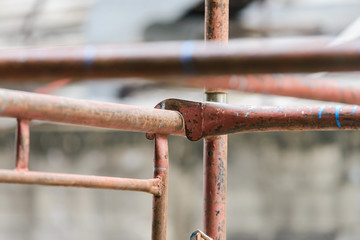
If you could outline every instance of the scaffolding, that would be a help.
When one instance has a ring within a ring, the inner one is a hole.
[[[293,76],[269,75],[275,73],[300,73],[322,71],[336,72],[360,70],[360,56],[358,46],[351,43],[335,48],[329,48],[324,44],[331,40],[326,38],[299,39],[286,44],[264,40],[259,40],[255,43],[243,41],[228,41],[228,22],[229,0],[205,0],[205,43],[193,41],[181,43],[154,43],[120,46],[93,46],[7,49],[0,50],[0,78],[21,82],[31,80],[45,81],[71,76],[75,79],[89,78],[144,77],[154,80],[195,87],[205,88],[206,102],[195,102],[178,99],[168,99],[161,102],[153,109],[116,104],[82,100],[9,90],[0,89],[0,116],[17,118],[16,149],[16,166],[14,170],[0,170],[0,183],[29,184],[138,191],[153,194],[152,240],[165,240],[167,218],[169,159],[167,135],[185,136],[192,141],[204,139],[204,233],[198,230],[191,235],[191,239],[203,239],[226,240],[226,189],[227,167],[227,134],[255,131],[330,130],[345,130],[360,129],[360,112],[356,105],[338,105],[322,107],[268,107],[234,106],[226,104],[228,89],[259,93],[263,93],[353,104],[360,104],[360,89],[356,88],[341,87],[325,80],[301,78]],[[41,172],[36,172],[28,170],[31,120],[42,120],[54,122],[147,133],[147,138],[155,141],[154,162],[154,177],[150,179],[134,179]],[[266,49],[260,48],[265,42],[268,44]]]

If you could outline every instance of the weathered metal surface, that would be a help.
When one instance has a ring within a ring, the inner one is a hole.
[[[94,176],[79,175],[69,174],[49,173],[43,172],[21,171],[13,170],[0,170],[0,183],[32,184],[43,185],[59,186],[70,187],[79,187],[90,188],[107,189],[120,190],[135,191],[139,191],[148,193],[156,195],[160,194],[160,179],[132,179],[108,177]]]
[[[254,93],[294,97],[300,98],[344,103],[351,104],[360,104],[360,88],[351,86],[342,85],[336,82],[322,79],[314,79],[303,77],[288,75],[242,75],[222,76],[221,79],[207,78],[186,78],[180,83],[185,86],[196,87],[211,89],[226,89]]]
[[[223,135],[221,136],[205,137],[204,142],[203,156],[204,172],[204,228],[207,235],[216,240],[226,240],[226,212],[227,178],[227,135]],[[227,102],[227,97],[226,93],[210,93],[206,92],[206,100],[208,101]],[[197,123],[195,127],[201,129]]]
[[[318,130],[345,130],[360,129],[360,110],[357,105],[336,105],[296,107],[286,106],[262,106],[258,107],[248,106],[236,106],[225,104],[206,102],[196,102],[174,99],[168,99],[158,104],[166,109],[172,109],[180,112],[184,118],[186,135],[188,139],[195,141],[204,137],[243,132],[258,131],[284,131],[303,130],[307,131]]]
[[[182,117],[178,112],[116,104],[74,99],[61,97],[7,90],[0,89],[0,116],[19,118],[43,120],[64,123],[107,128],[132,131],[158,133],[180,135],[184,135],[184,130]]]
[[[360,70],[360,57],[357,43],[349,43],[337,48],[328,48],[323,42],[310,43],[306,41],[302,44],[268,44],[269,40],[261,40],[252,44],[247,42],[243,47],[240,42],[229,43],[228,47],[224,49],[217,43],[207,43],[205,47],[203,42],[167,43],[159,43],[117,46],[92,46],[70,47],[36,48],[16,48],[0,50],[0,79],[21,80],[41,80],[50,81],[61,78],[81,79],[97,78],[95,79],[122,77],[149,77],[191,75],[195,76],[202,75],[249,74],[262,73],[278,73],[336,71],[349,71]],[[215,23],[221,20],[218,13],[212,13],[210,19]],[[213,36],[215,33],[210,26],[207,34]],[[217,7],[222,11],[223,7],[221,4]],[[225,37],[221,36],[215,38],[220,40]]]
[[[184,120],[185,130],[185,134],[187,138],[193,141],[200,140],[203,136],[202,127],[198,127],[203,125],[203,108],[202,110],[203,105],[201,102],[197,102],[175,99],[166,99],[155,106],[155,108],[160,109],[165,109],[174,110],[180,112]],[[153,139],[155,135],[151,134],[147,134],[149,139]]]
[[[357,106],[346,105],[309,107],[260,107],[242,106],[236,107],[223,104],[215,104],[205,103],[203,110],[204,123],[203,128],[204,134],[210,136],[220,134],[227,134],[240,132],[257,131],[273,131],[306,130],[343,130],[360,129],[360,112]]]
[[[163,135],[155,135],[155,145],[154,168],[154,178],[160,180],[160,194],[154,195],[153,200],[153,207],[152,230],[152,240],[166,240],[167,234],[167,217],[168,195],[168,180],[169,162],[168,145],[167,136]]]
[[[220,136],[206,137],[204,143],[204,227],[207,235],[214,239],[219,240],[226,239],[226,207],[227,177],[227,135]]]
[[[204,138],[203,163],[204,161],[204,228],[207,235],[216,240],[226,240],[226,183],[227,142],[227,136],[217,136],[217,137]],[[205,0],[205,39],[207,44],[213,42],[215,42],[226,49],[228,43],[229,29],[229,0]],[[205,97],[207,101],[222,102],[226,103],[227,99],[226,91],[219,88],[211,89],[205,88]]]
[[[205,39],[208,40],[220,42],[225,43],[228,41],[229,29],[229,0],[205,0]]]
[[[30,121],[26,119],[17,119],[16,141],[16,170],[25,171],[29,170],[28,169],[29,155],[30,149],[30,132],[29,125]]]

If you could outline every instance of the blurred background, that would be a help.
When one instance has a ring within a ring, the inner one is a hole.
[[[248,133],[229,136],[227,231],[228,240],[351,240],[360,239],[360,134],[355,131],[342,132],[310,132]],[[0,48],[26,46],[119,44],[127,42],[161,41],[203,39],[204,13],[203,1],[193,0],[14,0],[0,0]],[[0,239],[22,240],[73,239],[126,239],[131,240],[150,239],[152,198],[149,194],[117,191],[10,185],[0,185]],[[153,144],[142,134],[46,123],[34,121],[31,126],[31,145],[30,170],[138,178],[152,178]],[[230,0],[230,38],[259,38],[325,35],[336,36],[360,16],[360,0]],[[170,165],[168,240],[187,240],[193,230],[202,227],[202,141],[191,142],[181,137],[169,137]],[[85,79],[79,82],[71,82],[51,93],[55,95],[150,107],[167,98],[179,98],[198,101],[203,100],[203,90],[177,87],[151,83],[142,79],[118,79],[97,81]],[[229,92],[229,103],[251,105],[323,105],[329,103],[291,98]],[[0,167],[11,169],[15,163],[14,141],[15,133],[15,119],[0,119]],[[1,87],[34,92],[45,83],[28,83],[20,84],[0,82]],[[341,74],[321,74],[328,79],[352,84],[358,79],[359,73]]]

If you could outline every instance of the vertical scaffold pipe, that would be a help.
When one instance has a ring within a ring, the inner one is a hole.
[[[204,149],[203,153],[204,163],[204,225],[205,233],[213,239],[216,240],[226,240],[226,189],[227,167],[227,137],[225,134],[224,136],[208,137],[204,139]],[[229,0],[205,0],[205,41],[217,41],[222,46],[226,47],[228,42],[229,18]],[[206,89],[205,96],[205,101],[210,101],[226,103],[227,101],[227,92],[220,89]]]
[[[160,194],[153,197],[153,207],[152,230],[152,240],[166,240],[167,232],[167,216],[168,194],[168,169],[169,165],[168,146],[167,135],[155,135],[155,143],[154,166],[154,177],[160,179]]]
[[[30,131],[29,126],[30,120],[26,119],[17,119],[16,141],[16,170],[25,171],[29,170],[28,169],[29,155],[30,149]]]

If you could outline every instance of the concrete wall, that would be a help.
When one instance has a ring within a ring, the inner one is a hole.
[[[228,178],[228,239],[260,240],[285,239],[301,240],[306,239],[346,240],[359,239],[360,207],[360,164],[358,146],[360,142],[360,134],[356,132],[294,132],[290,133],[261,133],[241,134],[230,136]],[[26,240],[65,239],[150,239],[151,225],[151,196],[143,193],[123,192],[117,191],[10,185],[0,185],[0,239]],[[143,134],[116,132],[73,131],[73,128],[63,127],[50,128],[34,126],[32,132],[30,170],[141,178],[152,177],[153,143],[145,138]],[[202,227],[202,142],[192,142],[180,137],[170,137],[170,161],[169,214],[168,239],[179,240],[187,239],[192,231]],[[0,134],[1,168],[12,168],[14,164],[14,135],[12,131],[2,131]]]

